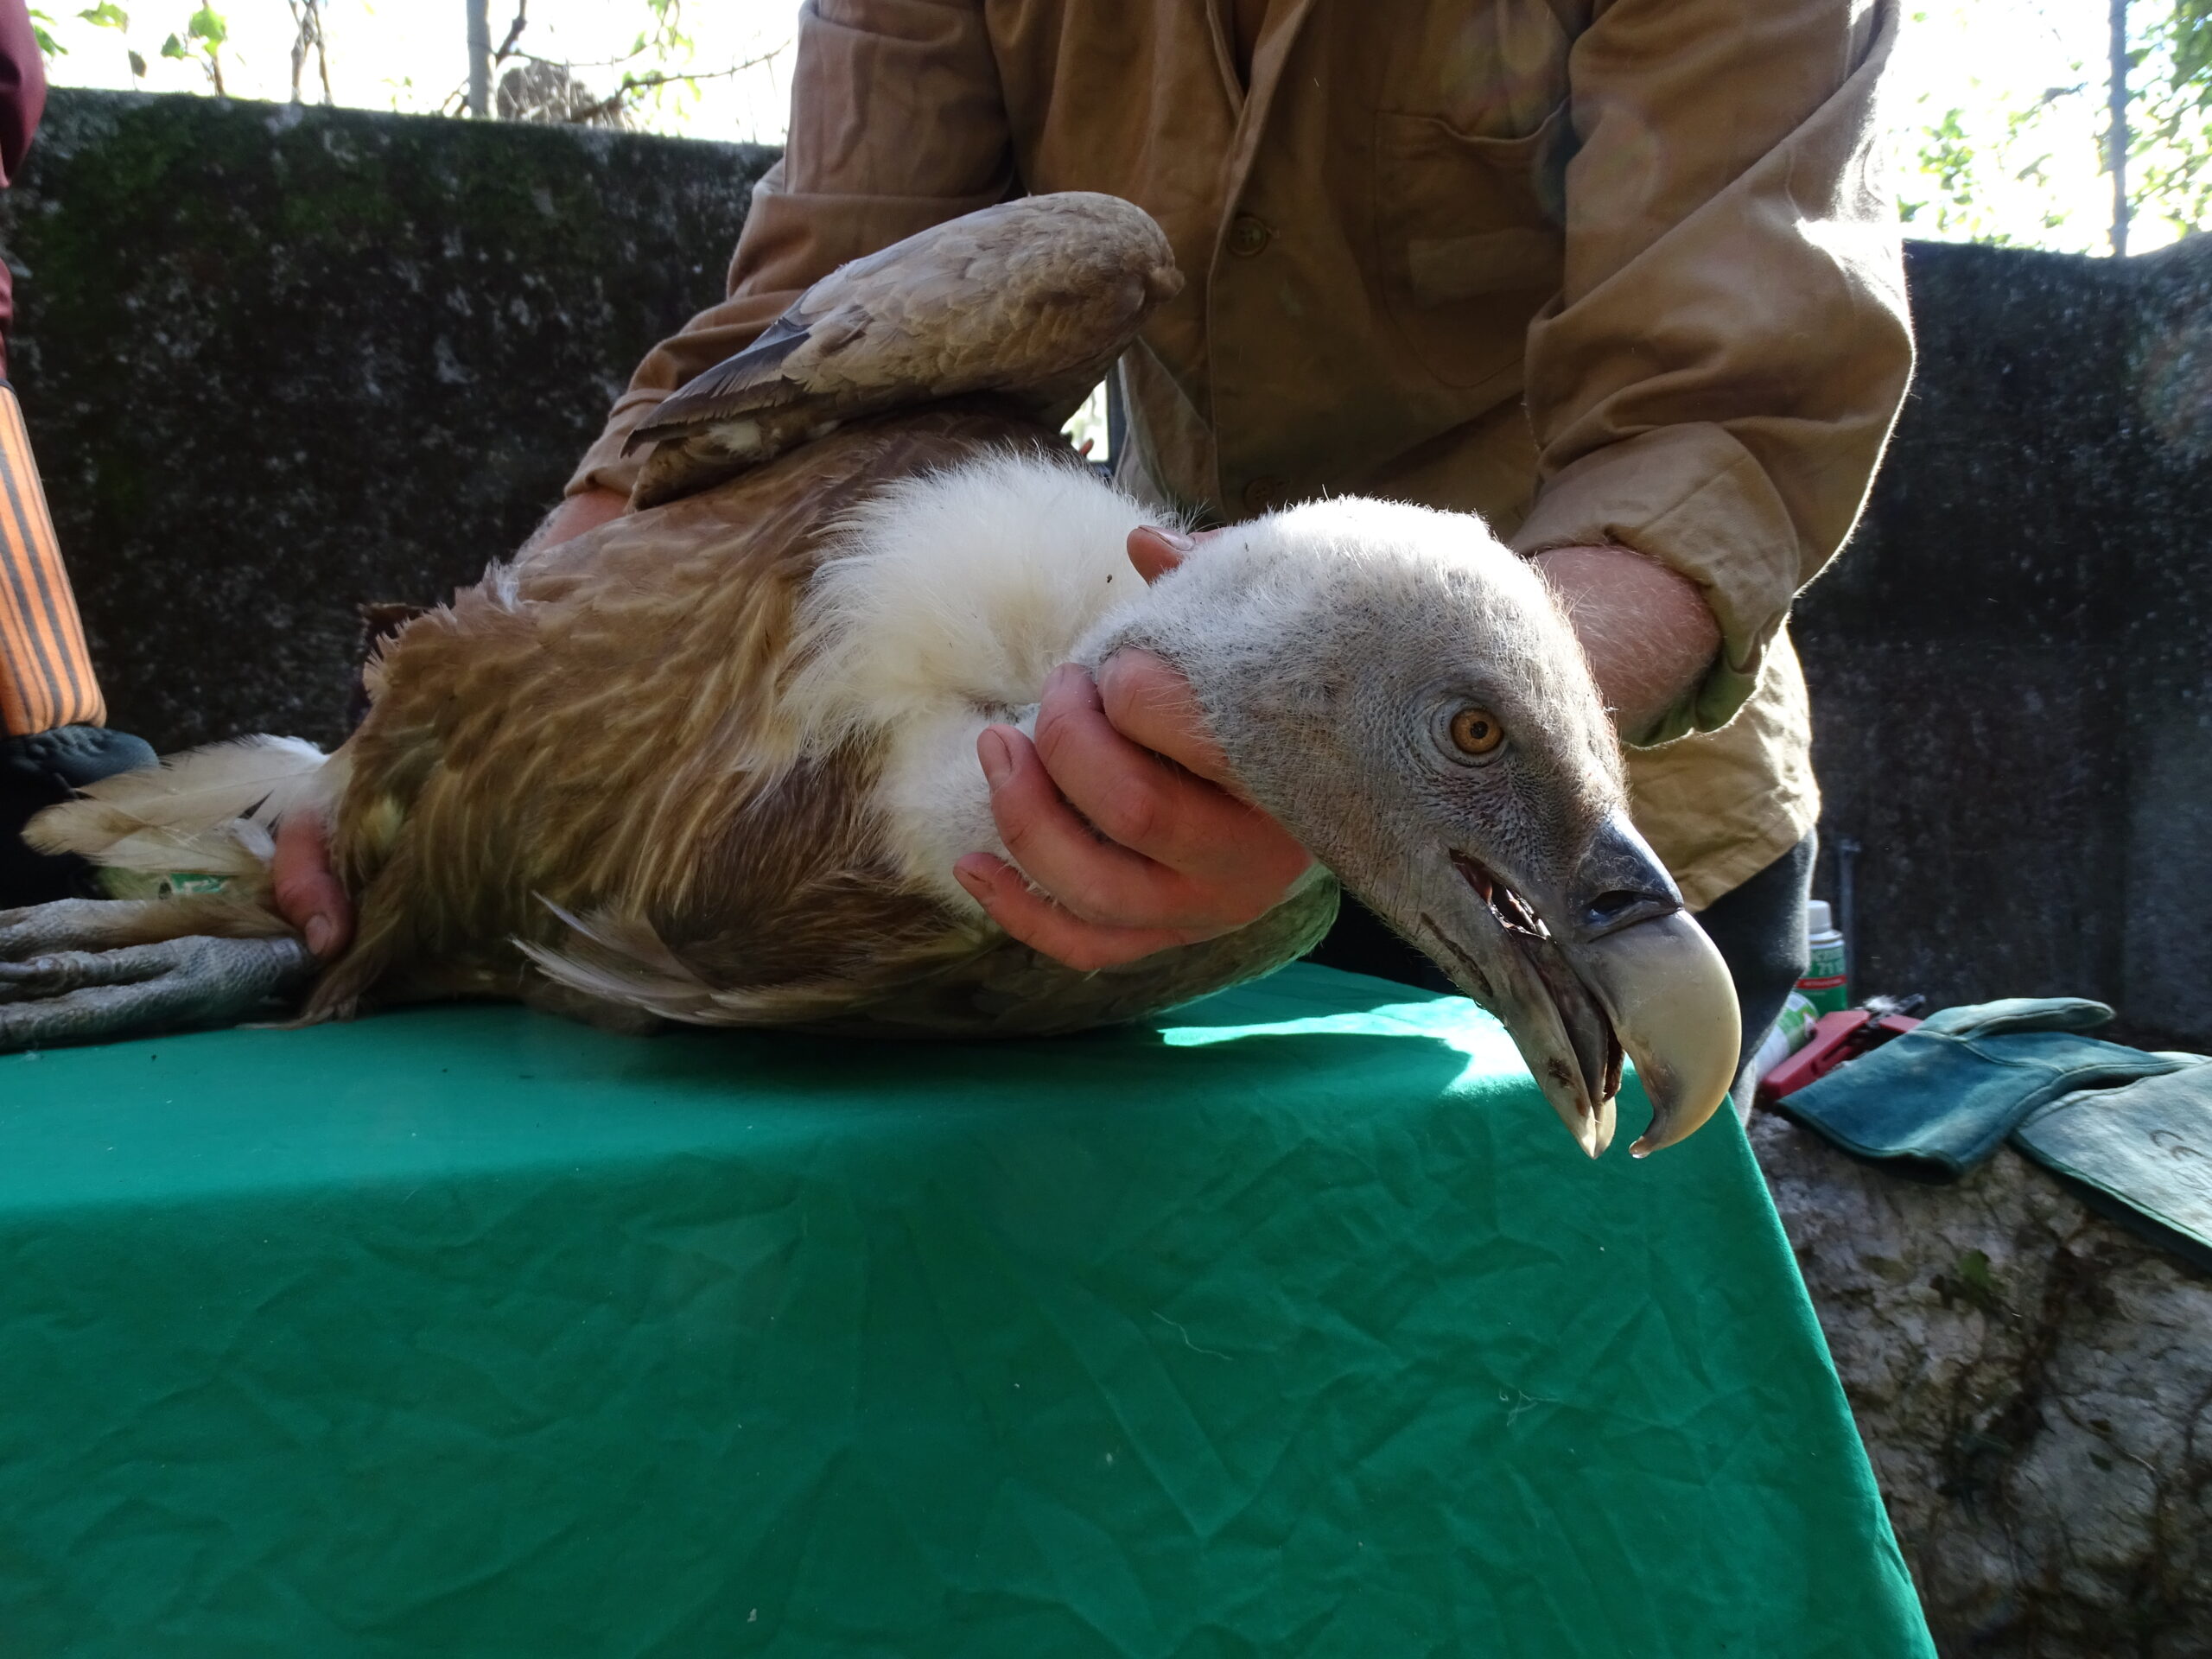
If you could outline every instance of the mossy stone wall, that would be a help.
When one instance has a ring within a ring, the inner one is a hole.
[[[441,598],[519,541],[549,507],[645,348],[719,295],[754,182],[775,156],[759,147],[192,98],[58,90],[17,186],[0,196],[0,240],[16,275],[18,321],[9,356],[115,721],[165,748],[261,728],[332,741],[340,734],[363,601]]]

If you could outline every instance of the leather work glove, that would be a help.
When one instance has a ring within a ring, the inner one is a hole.
[[[119,772],[157,764],[152,747],[137,736],[99,726],[76,724],[25,735],[0,738],[0,910],[71,897],[98,896],[91,867],[75,856],[51,856],[34,852],[22,839],[22,829],[37,811],[71,798],[75,790]]]

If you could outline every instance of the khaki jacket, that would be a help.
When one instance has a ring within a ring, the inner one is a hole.
[[[1141,204],[1163,226],[1188,280],[1121,366],[1132,430],[1116,471],[1134,491],[1228,521],[1321,492],[1380,494],[1479,512],[1518,550],[1614,542],[1655,556],[1700,584],[1725,636],[1720,659],[1682,705],[1630,755],[1637,818],[1699,907],[1787,851],[1817,817],[1803,684],[1783,626],[1793,596],[1835,553],[1854,521],[1908,379],[1911,359],[1897,235],[1874,118],[1876,80],[1897,30],[1897,0],[1274,0],[1241,85],[1217,0],[808,0],[801,13],[787,153],[759,188],[729,273],[728,296],[649,353],[569,487],[632,486],[621,439],[665,393],[742,346],[822,274],[918,230],[1025,191],[1102,190]]]

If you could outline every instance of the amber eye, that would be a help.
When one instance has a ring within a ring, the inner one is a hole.
[[[1503,738],[1503,728],[1496,717],[1486,709],[1471,707],[1459,710],[1450,723],[1450,737],[1460,753],[1471,756],[1485,756],[1497,748]]]

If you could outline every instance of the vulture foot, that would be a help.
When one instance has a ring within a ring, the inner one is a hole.
[[[248,1016],[270,998],[302,989],[316,972],[316,962],[302,943],[289,936],[236,938],[193,935],[111,947],[121,919],[106,912],[133,907],[99,901],[65,901],[31,909],[0,912],[0,1052],[118,1039],[181,1027],[226,1025]]]

